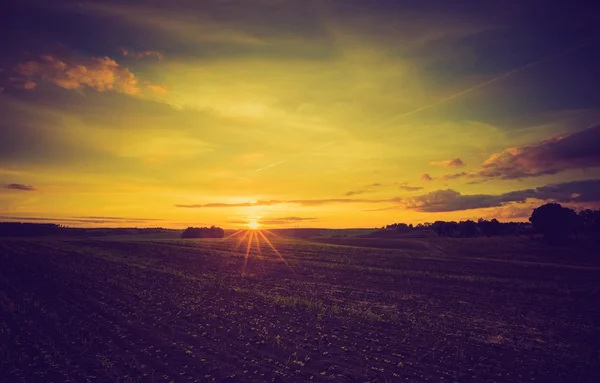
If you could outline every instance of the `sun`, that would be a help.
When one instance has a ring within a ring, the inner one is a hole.
[[[260,227],[261,226],[260,223],[255,220],[251,220],[247,225],[251,230],[258,230]]]

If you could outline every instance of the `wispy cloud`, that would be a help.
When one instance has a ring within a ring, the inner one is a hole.
[[[403,182],[398,185],[398,188],[402,190],[410,192],[415,191],[421,190],[424,188],[420,186],[410,186],[407,182]]]
[[[439,177],[439,179],[444,180],[452,180],[460,178],[468,175],[469,174],[465,172],[462,172],[458,173],[446,174]]]
[[[100,216],[96,217],[92,216],[74,217],[61,217],[57,218],[49,217],[21,216],[0,216],[0,220],[30,222],[55,222],[79,224],[108,224],[119,225],[128,224],[132,225],[137,224],[142,224],[151,222],[164,221],[161,219],[136,218],[116,217],[102,217]]]
[[[460,158],[456,157],[456,158],[446,160],[438,161],[434,161],[430,163],[431,165],[440,166],[448,168],[452,168],[465,166],[465,164]]]
[[[389,199],[367,199],[335,198],[333,199],[313,199],[291,200],[260,200],[253,202],[231,203],[218,203],[196,204],[177,204],[176,207],[183,208],[224,208],[243,207],[264,206],[268,206],[284,204],[294,204],[304,206],[313,206],[333,204],[364,203],[384,203],[394,201]]]
[[[427,104],[413,110],[397,115],[386,121],[380,125],[388,126],[402,119],[446,103],[494,84],[500,81],[536,66],[540,65],[546,62],[580,49],[584,48],[597,42],[587,42],[582,44],[576,45],[524,65],[487,80],[456,93],[429,104]]]
[[[132,49],[128,48],[121,48],[120,51],[123,56],[127,57],[131,57],[139,59],[150,58],[160,60],[164,59],[164,54],[160,52],[156,51],[136,51]]]
[[[360,189],[348,191],[349,192],[344,193],[345,196],[350,197],[356,195],[358,195],[368,193],[382,187],[383,185],[379,183],[375,183],[368,185]]]
[[[16,190],[23,191],[34,191],[37,189],[34,187],[29,185],[14,183],[13,183],[5,186],[6,189]]]

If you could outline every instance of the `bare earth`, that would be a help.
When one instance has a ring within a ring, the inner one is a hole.
[[[411,246],[401,249],[349,246],[280,239],[272,240],[285,262],[263,243],[259,254],[255,245],[245,262],[246,243],[235,250],[237,240],[0,239],[0,382],[313,382],[324,381],[349,382],[521,382],[542,381],[565,382],[600,382],[600,267],[544,261],[543,254],[525,254],[522,263],[513,256],[487,257],[480,240],[449,244],[437,243]],[[493,253],[501,253],[500,245],[492,245]],[[464,257],[458,246],[466,246]],[[472,256],[475,247],[481,256]],[[516,244],[506,250],[514,253]]]

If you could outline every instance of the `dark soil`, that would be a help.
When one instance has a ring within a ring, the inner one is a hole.
[[[542,259],[523,262],[458,256],[456,243],[448,254],[437,248],[382,249],[341,246],[284,240],[272,240],[285,262],[263,242],[259,253],[254,241],[248,260],[244,256],[248,244],[244,242],[236,250],[237,240],[75,240],[71,239],[0,240],[0,382],[308,382],[325,381],[348,382],[522,382],[529,381],[600,382],[600,267],[547,263]]]

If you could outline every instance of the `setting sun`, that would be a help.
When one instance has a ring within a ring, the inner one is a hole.
[[[248,227],[253,230],[256,230],[260,228],[260,223],[255,220],[248,222]]]

